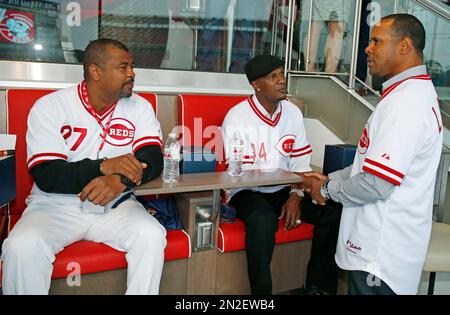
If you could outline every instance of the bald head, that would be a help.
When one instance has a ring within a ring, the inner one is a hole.
[[[83,64],[84,76],[85,80],[89,80],[90,78],[89,70],[89,66],[93,64],[97,65],[101,67],[103,66],[105,62],[109,57],[108,48],[113,47],[127,52],[129,51],[127,47],[119,41],[112,39],[107,39],[103,38],[99,39],[93,41],[89,43],[85,50],[83,57]]]

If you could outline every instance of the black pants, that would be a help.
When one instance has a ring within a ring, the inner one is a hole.
[[[262,193],[245,190],[239,192],[234,195],[229,203],[237,209],[237,216],[245,222],[246,230],[246,250],[248,269],[248,273],[252,294],[272,294],[272,284],[270,266],[275,244],[275,236],[278,226],[278,219],[282,207],[289,197],[290,186],[274,193]],[[326,207],[312,204],[310,197],[306,195],[303,199],[301,205],[301,220],[315,225],[312,246],[311,257],[308,264],[307,277],[307,285],[314,285],[334,295],[337,291],[338,269],[334,258],[339,228],[342,205],[328,200]],[[297,266],[292,266],[294,273]]]

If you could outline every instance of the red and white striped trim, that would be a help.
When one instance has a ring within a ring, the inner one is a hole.
[[[87,95],[83,96],[82,87],[83,82],[79,84],[78,83],[77,89],[78,95],[81,102],[86,111],[95,118],[100,120],[101,121],[102,121],[111,114],[118,102],[117,101],[107,107],[105,111],[101,114],[96,111],[89,103],[89,101],[87,97]]]
[[[312,150],[310,145],[308,143],[308,145],[298,149],[292,149],[292,151],[290,157],[299,157],[308,154],[312,153]]]
[[[30,169],[36,165],[46,161],[49,161],[58,159],[62,159],[67,160],[67,156],[63,154],[57,153],[41,153],[39,154],[34,155],[28,160],[27,165],[28,169]]]
[[[279,103],[280,109],[280,111],[273,120],[271,120],[264,115],[258,108],[254,102],[251,96],[250,95],[247,99],[248,102],[250,106],[255,113],[262,121],[271,126],[274,127],[277,125],[281,117],[282,111],[282,106],[281,102]]]
[[[254,164],[255,162],[255,158],[252,156],[243,156],[243,164]],[[229,158],[228,156],[225,160],[225,163],[228,164],[229,164]]]
[[[439,121],[436,111],[434,107],[432,107],[432,110],[435,116],[437,123],[439,132],[440,134],[442,130],[442,126]]]
[[[243,164],[254,164],[255,162],[255,158],[254,156],[244,155],[243,158]]]
[[[222,240],[222,247],[219,247],[218,245],[218,250],[222,253],[224,253],[225,245],[225,238],[222,230],[219,226],[219,236]]]
[[[161,147],[162,149],[162,141],[160,137],[156,136],[146,136],[148,137],[143,137],[139,139],[136,140],[133,145],[133,151],[134,153],[142,147],[144,146],[151,145],[157,145]]]
[[[422,75],[412,76],[397,82],[391,85],[384,90],[379,100],[380,103],[382,99],[383,99],[389,94],[397,87],[402,83],[408,80],[412,79],[427,80],[431,80],[431,78],[429,74],[420,74]]]
[[[366,158],[363,165],[363,170],[374,175],[390,182],[395,185],[399,186],[403,179],[405,175],[401,173],[380,163],[370,159]]]
[[[183,229],[180,230],[186,235],[186,236],[188,240],[189,250],[189,254],[188,258],[192,257],[191,256],[192,251],[191,244],[191,240],[189,234]]]

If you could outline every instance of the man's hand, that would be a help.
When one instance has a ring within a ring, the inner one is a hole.
[[[301,184],[301,189],[305,191],[310,194],[312,199],[320,205],[325,205],[326,199],[321,195],[320,190],[322,184],[329,180],[328,176],[322,174],[317,172],[304,172],[303,175],[303,180]]]
[[[302,183],[301,181],[300,187],[304,192],[310,193],[313,183],[318,182],[316,181],[324,182],[329,179],[328,178],[328,177],[318,172],[303,172],[305,173],[301,173],[302,179]]]
[[[326,202],[327,199],[322,196],[321,191],[321,187],[322,185],[325,181],[316,180],[312,185],[310,193],[309,193],[313,201],[322,206],[323,206],[327,203]]]
[[[126,189],[125,185],[121,184],[119,175],[111,175],[105,176],[98,177],[92,180],[84,187],[79,196],[82,201],[88,200],[95,204],[104,206],[117,197],[121,193]]]
[[[283,206],[281,212],[279,219],[286,217],[286,223],[284,229],[289,230],[299,225],[295,222],[300,219],[301,207],[300,202],[301,204],[301,199],[297,194],[293,193],[291,193],[288,199]]]
[[[141,183],[143,173],[143,169],[147,167],[147,163],[142,163],[138,160],[131,154],[126,154],[113,158],[104,160],[101,165],[101,171],[104,175],[109,176],[115,174],[120,174],[125,176],[138,185]]]

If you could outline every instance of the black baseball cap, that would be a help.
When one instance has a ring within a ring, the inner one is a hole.
[[[248,79],[250,83],[255,80],[268,74],[278,67],[284,67],[284,61],[277,56],[269,55],[258,55],[251,59],[245,66],[245,72]]]

